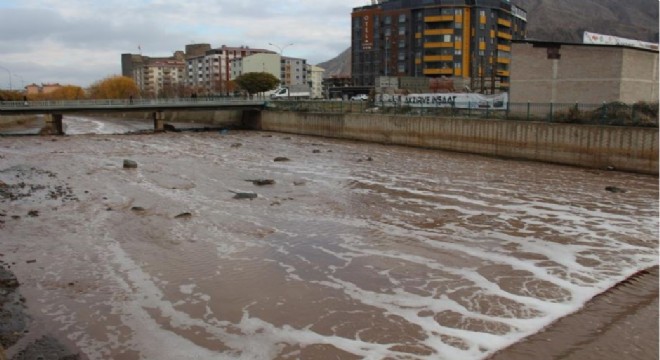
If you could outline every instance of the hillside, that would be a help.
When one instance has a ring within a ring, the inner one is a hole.
[[[658,43],[659,39],[658,25],[659,11],[659,2],[654,0],[512,0],[513,3],[525,9],[528,14],[528,39],[581,43],[583,32],[587,31]],[[351,69],[350,47],[336,57],[317,65],[327,70],[323,76],[328,77],[339,75],[350,76]]]

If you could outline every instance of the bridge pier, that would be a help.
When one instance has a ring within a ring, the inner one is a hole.
[[[63,124],[63,114],[45,114],[45,125],[42,129],[40,133],[44,135],[64,135]]]
[[[157,132],[163,132],[164,130],[164,123],[165,119],[164,112],[162,111],[157,111],[152,113],[152,115],[154,122],[154,131]]]

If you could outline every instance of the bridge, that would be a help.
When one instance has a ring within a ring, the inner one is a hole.
[[[238,99],[224,98],[220,99],[208,98],[180,98],[178,99],[124,99],[57,101],[0,101],[0,116],[23,115],[46,115],[46,122],[54,134],[63,134],[62,119],[65,114],[81,113],[138,112],[150,112],[154,121],[154,131],[162,131],[164,127],[164,112],[178,110],[192,111],[199,110],[261,110],[267,106],[267,101],[263,99]]]

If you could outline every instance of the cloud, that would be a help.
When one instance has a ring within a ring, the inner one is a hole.
[[[325,0],[314,1],[270,0],[254,1],[199,0],[185,3],[172,0],[108,0],[104,1],[78,0],[0,0],[0,66],[9,70],[15,88],[20,84],[54,82],[87,86],[93,82],[121,71],[120,57],[122,53],[137,53],[139,45],[146,56],[167,56],[191,43],[210,43],[213,47],[246,45],[255,48],[278,49],[267,44],[283,45],[295,43],[285,49],[285,55],[304,58],[313,64],[325,61],[337,55],[350,45],[350,14],[353,7],[366,5],[367,1],[351,0],[347,1]],[[0,70],[0,88],[8,88],[9,73]]]

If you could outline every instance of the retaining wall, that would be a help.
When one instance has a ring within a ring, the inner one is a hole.
[[[600,126],[502,120],[396,116],[373,114],[334,114],[263,111],[259,120],[250,122],[252,128],[268,131],[329,137],[437,149],[511,158],[531,160],[603,169],[611,166],[618,170],[658,175],[658,128]]]

